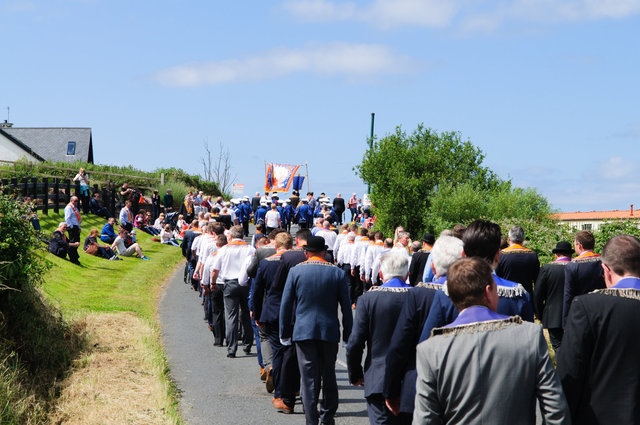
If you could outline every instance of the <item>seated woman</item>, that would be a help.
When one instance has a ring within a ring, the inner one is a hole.
[[[144,255],[141,248],[138,243],[133,243],[128,247],[124,244],[127,237],[128,232],[124,229],[121,228],[111,248],[116,251],[119,256],[125,257],[129,257],[134,255],[135,252],[143,260],[149,260],[149,258]]]
[[[90,229],[89,235],[85,238],[84,245],[84,251],[88,254],[96,256],[100,256],[109,260],[121,260],[113,251],[109,245],[100,245],[97,241],[99,236],[99,232],[97,228]]]
[[[158,235],[164,227],[165,215],[164,213],[160,213],[158,217],[155,221],[153,225],[153,227],[158,231]]]
[[[134,220],[134,226],[139,229],[153,236],[157,236],[159,234],[154,227],[149,224],[147,220],[152,216],[150,212],[145,213],[144,211],[140,211],[136,216]]]
[[[173,231],[172,230],[170,224],[166,224],[164,228],[161,232],[160,234],[161,242],[164,244],[169,244],[178,247],[180,246],[174,237]]]

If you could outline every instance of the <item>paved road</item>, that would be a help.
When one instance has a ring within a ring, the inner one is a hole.
[[[298,402],[293,415],[287,415],[276,412],[271,403],[272,396],[266,392],[264,384],[259,380],[257,360],[254,347],[251,354],[246,357],[240,348],[236,359],[226,359],[226,348],[213,346],[213,338],[203,319],[203,311],[196,293],[182,280],[182,268],[169,280],[160,304],[159,313],[162,326],[164,343],[172,375],[181,393],[180,406],[184,419],[190,424],[273,424],[303,424],[306,420]],[[348,381],[343,348],[340,348],[336,368],[339,390],[340,404],[336,417],[337,424],[354,425],[368,424],[362,388],[352,387]]]

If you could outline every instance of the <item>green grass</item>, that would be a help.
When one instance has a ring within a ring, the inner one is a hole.
[[[136,235],[144,254],[151,260],[145,261],[135,257],[124,257],[122,261],[111,261],[84,253],[81,248],[91,228],[96,228],[100,231],[107,220],[93,215],[83,216],[81,239],[79,250],[81,267],[48,253],[43,254],[52,266],[46,277],[42,290],[48,299],[60,309],[67,320],[75,320],[91,312],[132,312],[145,319],[154,330],[154,338],[145,341],[149,356],[156,367],[162,371],[161,381],[166,389],[169,404],[166,408],[170,419],[174,423],[182,423],[177,407],[176,389],[170,378],[168,365],[161,342],[160,329],[157,317],[157,304],[162,285],[180,265],[183,261],[180,248],[152,241],[152,236],[140,231]],[[42,231],[49,236],[63,219],[62,215],[49,214],[40,218]]]
[[[152,236],[138,230],[136,235],[144,254],[152,259],[148,262],[135,257],[123,257],[123,261],[111,261],[84,253],[81,248],[91,228],[96,228],[100,231],[106,222],[103,218],[90,215],[83,218],[81,238],[80,259],[82,266],[78,266],[48,253],[44,254],[53,266],[46,277],[43,289],[51,301],[59,306],[65,316],[80,314],[84,312],[103,312],[126,311],[134,312],[148,319],[155,320],[157,296],[160,286],[183,260],[180,248],[151,241]],[[59,214],[39,217],[43,232],[48,235],[53,232],[62,218]]]

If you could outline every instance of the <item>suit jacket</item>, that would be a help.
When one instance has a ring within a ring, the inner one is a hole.
[[[385,372],[383,394],[386,399],[393,399],[401,396],[400,412],[413,412],[415,393],[416,369],[415,371],[416,349],[420,335],[435,295],[441,285],[436,283],[420,283],[406,294],[389,346],[385,362]]]
[[[276,253],[275,247],[271,246],[265,246],[257,249],[253,258],[247,268],[247,275],[251,278],[255,278],[261,261],[266,258]]]
[[[185,232],[181,245],[182,254],[188,262],[195,264],[195,259],[192,259],[192,252],[191,247],[195,238],[202,234],[199,232],[195,232],[190,230]]]
[[[525,322],[516,316],[504,319],[480,322],[434,330],[434,336],[417,346],[417,370],[418,374],[413,424],[451,424],[536,425],[536,395],[541,404],[541,408],[547,424],[569,425],[567,404],[548,353],[547,345],[540,326]]]
[[[431,251],[430,247],[429,249],[421,249],[420,251],[413,253],[409,269],[409,281],[412,286],[414,286],[422,281],[424,270]]]
[[[385,362],[393,332],[409,287],[392,287],[374,286],[358,299],[358,306],[356,313],[354,325],[346,349],[346,358],[350,383],[356,383],[359,379],[364,378],[365,397],[375,394],[382,394],[383,390],[385,371]],[[366,343],[367,355],[364,366],[364,372],[362,365],[362,356]]]
[[[561,348],[558,355],[558,371],[569,405],[573,422],[580,425],[601,424],[640,424],[640,289],[618,289],[610,288],[574,298],[567,321]]]
[[[343,270],[325,261],[308,260],[292,268],[289,272],[285,285],[280,308],[280,338],[285,339],[292,338],[293,342],[308,340],[318,340],[338,343],[340,339],[340,329],[336,306],[341,306],[342,315],[343,341],[347,342],[351,332],[353,320],[349,295],[348,278]],[[295,313],[295,328],[293,327],[292,314]]]
[[[502,250],[501,253],[499,263],[496,269],[496,275],[513,282],[520,283],[526,289],[529,294],[533,294],[533,285],[536,281],[539,273],[540,265],[537,253],[520,245],[513,245]]]
[[[544,328],[551,329],[562,328],[562,323],[563,301],[565,281],[565,266],[570,262],[568,261],[555,261],[545,265],[541,268],[534,290],[534,309],[537,316],[542,322]]]
[[[563,307],[563,328],[569,313],[572,303],[573,298],[580,295],[583,295],[598,289],[604,289],[605,285],[601,263],[600,255],[595,255],[585,256],[582,253],[581,256],[574,258],[571,263],[565,266],[565,281]]]
[[[274,279],[280,265],[280,255],[272,255],[261,260],[255,277],[252,283],[252,308],[254,319],[264,323],[277,323],[279,319],[280,304],[282,296],[282,289],[274,285]]]
[[[333,209],[337,212],[344,212],[345,210],[345,203],[344,198],[334,198],[333,201]]]

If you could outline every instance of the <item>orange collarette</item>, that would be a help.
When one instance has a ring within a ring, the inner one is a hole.
[[[325,263],[329,263],[325,259],[317,256],[313,256],[311,257],[304,262],[317,261]]]

